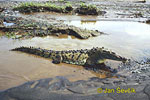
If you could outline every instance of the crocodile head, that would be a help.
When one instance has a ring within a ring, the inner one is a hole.
[[[105,50],[103,49],[105,48],[94,48],[88,51],[88,53],[89,57],[86,62],[87,65],[95,65],[104,63],[106,59],[114,60],[119,61],[126,62],[127,59],[123,57],[117,55],[113,52],[112,52]]]

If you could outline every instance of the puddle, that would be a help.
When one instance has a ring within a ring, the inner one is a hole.
[[[79,27],[89,29],[98,30],[102,32],[107,33],[107,35],[103,35],[96,37],[88,39],[90,40],[86,40],[83,42],[87,42],[88,45],[96,46],[101,47],[103,46],[124,56],[130,58],[136,59],[137,60],[141,60],[147,58],[149,58],[150,54],[150,25],[144,23],[134,22],[129,22],[111,21],[99,21],[95,22],[83,21],[67,21],[69,22],[65,22],[65,24],[73,25]]]
[[[89,16],[84,15],[78,16],[77,15],[65,14],[61,13],[63,14],[52,12],[42,12],[38,13],[26,14],[22,14],[23,17],[25,15],[29,17],[32,16],[36,16],[38,18],[46,19],[51,20],[49,19],[54,19],[58,21],[63,20],[61,21],[65,21],[80,20],[84,19],[88,20],[93,19],[94,20],[98,20],[96,19],[100,17],[96,16],[92,16],[88,15]]]
[[[99,16],[85,15],[77,15],[65,14],[61,13],[63,14],[52,12],[39,12],[41,13],[37,12],[39,13],[24,14],[20,14],[20,12],[17,16],[28,18],[30,18],[36,20],[48,21],[55,22],[55,23],[59,21],[76,21],[74,20],[78,21],[82,21],[80,20],[85,21],[83,20],[88,21],[127,21],[138,22],[138,21],[142,22],[148,19],[146,18],[118,18],[120,19],[116,18],[104,18],[103,16]]]

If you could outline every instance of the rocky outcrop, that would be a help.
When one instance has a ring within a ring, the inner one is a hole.
[[[36,21],[27,19],[19,18],[12,16],[2,16],[2,15],[0,16],[3,22],[4,21],[13,23],[15,24],[3,27],[2,31],[12,34],[11,33],[18,35],[20,35],[19,39],[20,38],[26,38],[38,36],[41,37],[51,35],[60,36],[58,35],[64,34],[71,35],[76,37],[80,39],[88,39],[89,37],[93,37],[98,36],[104,33],[101,32],[92,30],[90,30],[82,29],[74,26],[70,26],[63,24],[56,24],[52,23],[50,24],[46,22],[42,21]]]
[[[49,11],[50,12],[65,13],[69,13],[73,10],[72,6],[60,6],[53,4],[49,3],[43,4],[45,3],[32,3],[28,2],[30,3],[25,3],[17,7],[13,8],[13,10],[16,10],[22,13],[26,13],[39,12]]]
[[[150,24],[150,19],[145,21],[147,22],[145,23]]]
[[[32,2],[28,2],[23,4],[22,4],[12,9],[15,10],[16,10],[22,13],[26,13],[39,12],[46,12],[46,11],[50,12],[65,13],[69,13],[76,14],[74,13],[85,15],[99,15],[103,13],[94,5],[89,5],[82,3],[81,2],[80,7],[76,8],[73,8],[72,4],[70,3],[67,4],[66,2],[64,6],[60,5],[62,6],[58,6],[58,5],[54,3],[55,4],[47,3],[38,3]]]
[[[118,79],[112,79],[106,78],[108,79],[102,79],[96,78],[94,77],[86,81],[84,80],[77,81],[75,82],[71,82],[67,79],[64,77],[63,77],[57,76],[59,77],[43,79],[35,81],[31,81],[24,84],[18,87],[15,87],[2,92],[0,92],[0,96],[1,100],[46,100],[91,100],[149,100],[150,96],[149,97],[150,86],[149,84],[145,84],[129,85],[123,84],[125,85],[117,85],[114,83],[121,82],[119,83],[131,82],[129,81],[124,81],[126,82],[121,81]],[[106,89],[110,89],[115,91],[113,92],[110,91],[106,92]],[[120,92],[121,90],[122,88],[122,92]],[[102,90],[102,91],[99,90],[103,89]],[[124,92],[127,91],[126,93]]]
[[[81,6],[75,9],[75,13],[77,13],[83,15],[102,15],[106,13],[107,12],[101,11],[94,5],[87,5],[83,3],[79,5]]]

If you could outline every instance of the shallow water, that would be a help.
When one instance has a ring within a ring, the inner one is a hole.
[[[103,78],[106,76],[104,75],[96,74],[96,73],[89,71],[85,70],[83,67],[74,65],[66,64],[53,64],[50,59],[47,59],[24,53],[12,51],[8,51],[11,49],[21,46],[30,46],[39,47],[47,49],[56,50],[66,50],[75,49],[86,48],[86,44],[85,46],[84,43],[80,43],[80,41],[76,39],[73,38],[75,37],[67,36],[63,36],[59,37],[54,37],[38,38],[38,37],[30,39],[24,40],[15,40],[9,39],[4,37],[0,38],[0,85],[0,90],[7,89],[11,87],[19,85],[27,81],[40,79],[42,78],[46,78],[58,76],[63,76],[67,78],[71,81],[82,80],[86,80],[91,77],[95,77],[97,76]],[[59,39],[62,38],[64,39]]]
[[[123,56],[130,58],[136,59],[137,60],[141,60],[147,58],[149,58],[150,54],[150,25],[144,23],[134,22],[129,22],[111,21],[98,21],[94,22],[88,21],[83,20],[85,21],[69,21],[64,23],[71,25],[72,25],[83,28],[89,29],[98,30],[107,34],[108,35],[102,35],[97,37],[91,38],[88,40],[85,41],[88,43],[86,44],[100,47],[103,46],[122,55]]]
[[[66,23],[64,24],[72,25],[83,28],[89,29],[98,30],[107,34],[108,35],[104,35],[97,37],[91,38],[87,40],[78,40],[76,39],[72,40],[69,38],[67,39],[73,43],[74,45],[78,43],[79,45],[80,43],[79,48],[91,48],[96,46],[99,47],[103,47],[103,46],[109,49],[110,50],[117,52],[119,54],[128,58],[132,58],[136,60],[144,60],[150,56],[150,44],[149,46],[150,40],[150,24],[140,23],[136,21],[141,21],[145,19],[137,18],[132,19],[134,18],[125,19],[127,18],[119,19],[121,21],[118,21],[118,19],[106,19],[108,18],[102,19],[101,16],[79,16],[66,14],[62,14],[46,12],[43,12],[39,13],[33,13],[29,15],[24,15],[27,17],[36,17],[39,19],[44,20],[48,20],[55,19],[55,21],[60,21]],[[65,37],[66,39],[68,38],[66,37]],[[75,47],[74,47],[75,49],[77,48]]]
[[[89,43],[89,42],[85,40],[81,40],[74,38],[76,37],[66,35],[62,35],[58,37],[54,36],[49,36],[44,38],[38,37],[37,37],[31,39],[21,40],[17,40],[9,39],[4,37],[0,38],[0,86],[0,90],[6,89],[15,86],[19,85],[27,81],[41,79],[41,78],[45,78],[59,76],[64,76],[70,80],[71,81],[82,80],[86,80],[91,77],[96,77],[105,78],[105,75],[101,74],[94,73],[93,71],[88,71],[86,70],[81,66],[67,64],[61,63],[63,64],[55,64],[51,63],[51,60],[36,56],[20,52],[10,51],[12,49],[16,47],[23,46],[28,46],[40,47],[45,49],[54,50],[73,50],[89,48],[90,49],[94,46],[90,44]],[[118,64],[118,62],[115,63]]]
[[[52,12],[39,12],[41,13],[37,12],[39,13],[24,14],[20,14],[16,15],[19,16],[29,18],[33,18],[34,16],[34,19],[51,21],[51,22],[54,21],[54,22],[59,21],[79,21],[83,20],[90,21],[119,21],[117,20],[122,21],[130,21],[135,22],[142,21],[140,22],[147,20],[146,18],[118,18],[120,19],[116,18],[111,17],[113,18],[104,18],[104,16],[97,16],[87,15],[89,16],[85,15],[79,15],[65,14],[61,13],[63,14]]]

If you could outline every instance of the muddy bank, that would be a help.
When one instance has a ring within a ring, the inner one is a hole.
[[[125,2],[111,1],[107,0],[109,1],[84,1],[86,6],[87,5],[89,4],[92,5],[96,5],[96,7],[101,10],[103,14],[100,14],[100,17],[103,18],[130,18],[134,19],[132,18],[149,18],[149,9],[150,11],[149,4],[147,3],[138,3],[123,1]],[[15,1],[8,2],[3,2],[5,1],[1,2],[1,8],[13,9],[14,6],[18,6],[18,5],[23,2],[18,1],[14,2]],[[82,2],[78,1],[69,1],[69,2],[72,6],[74,8],[78,8]],[[56,2],[51,2],[59,6],[64,6],[65,3],[63,2],[59,2],[60,1]],[[45,3],[47,2],[39,1]],[[36,3],[38,2],[33,1]],[[107,13],[104,13],[105,12]]]
[[[22,13],[26,13],[39,12],[50,12],[65,13],[75,14],[86,15],[103,15],[106,13],[103,11],[99,11],[101,10],[97,8],[96,5],[84,4],[86,3],[80,2],[79,6],[78,4],[77,7],[77,8],[73,6],[71,2],[67,1],[69,2],[65,1],[62,1],[62,5],[61,3],[60,5],[61,1],[59,4],[59,2],[53,3],[49,2],[45,3],[41,3],[31,2],[28,3],[28,2],[21,4],[18,6],[13,8],[13,10],[18,11]]]
[[[98,31],[95,31],[91,30],[81,29],[77,27],[65,25],[66,24],[49,23],[42,21],[33,20],[20,18],[20,17],[9,16],[1,15],[1,27],[0,27],[3,32],[10,34],[12,34],[13,37],[15,37],[15,39],[22,38],[28,38],[37,36],[42,37],[50,35],[54,35],[57,36],[64,34],[71,35],[76,37],[80,39],[86,39],[90,37],[97,36],[102,34],[104,34]],[[14,24],[9,24],[12,23]],[[5,22],[5,26],[4,24]]]
[[[51,12],[66,13],[71,13],[73,9],[71,4],[69,4],[69,3],[64,6],[59,6],[54,4],[48,3],[38,3],[31,2],[27,3],[22,3],[22,4],[18,6],[13,8],[13,10],[16,10],[22,13],[26,13],[37,12],[42,12],[47,11]]]

